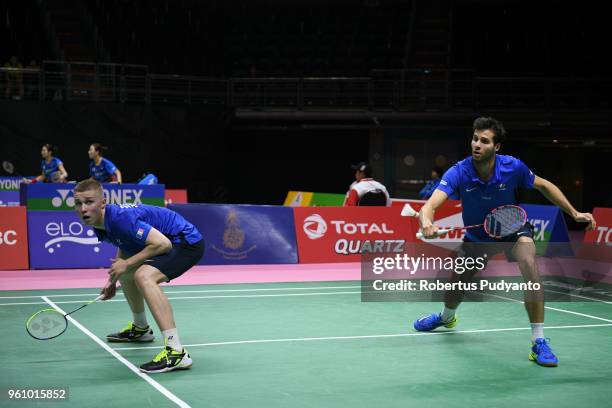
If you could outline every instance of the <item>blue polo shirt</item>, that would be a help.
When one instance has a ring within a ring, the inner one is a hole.
[[[41,170],[45,177],[45,182],[52,182],[53,176],[55,173],[59,172],[59,166],[63,164],[61,160],[57,157],[53,157],[49,162],[43,159],[41,163]]]
[[[155,228],[168,238],[173,244],[184,242],[194,244],[201,240],[202,236],[195,226],[190,223],[179,214],[166,208],[142,204],[138,205],[130,204],[115,205],[111,204],[105,207],[104,225],[105,230],[94,228],[99,241],[106,241],[121,249],[126,255],[131,256],[141,251],[145,246],[146,240],[151,228]]]
[[[96,166],[94,161],[90,159],[89,166],[90,177],[100,182],[107,182],[111,180],[111,176],[117,171],[117,167],[109,160],[105,158],[102,158],[100,164]]]
[[[473,163],[473,158],[469,157],[458,162],[447,171],[442,178],[437,188],[450,196],[454,194],[459,197],[462,203],[462,214],[464,225],[482,224],[487,214],[493,209],[502,205],[518,204],[517,199],[517,189],[522,188],[530,189],[534,186],[535,175],[522,161],[511,156],[496,154],[494,173],[490,180],[484,181],[479,178]],[[494,241],[485,232],[483,227],[466,229],[466,237],[473,241]]]

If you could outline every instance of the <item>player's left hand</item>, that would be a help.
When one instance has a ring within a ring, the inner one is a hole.
[[[590,224],[586,227],[587,232],[589,230],[593,230],[596,226],[596,222],[594,218],[591,213],[579,213],[579,212],[575,214],[574,219],[577,222],[586,222]]]
[[[128,263],[125,259],[117,258],[111,258],[112,265],[108,272],[109,276],[113,281],[117,281],[119,278],[119,276],[127,271],[129,267]]]

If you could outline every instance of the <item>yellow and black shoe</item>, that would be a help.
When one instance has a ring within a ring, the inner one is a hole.
[[[143,328],[137,327],[134,323],[130,322],[124,329],[117,333],[107,334],[107,342],[150,342],[154,341],[154,337],[153,332],[149,326]]]
[[[151,361],[140,366],[140,371],[147,373],[161,373],[175,370],[188,369],[192,367],[192,359],[185,349],[181,351],[176,350],[166,345],[165,345],[164,349]]]

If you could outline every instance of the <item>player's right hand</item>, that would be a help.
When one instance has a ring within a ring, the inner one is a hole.
[[[429,239],[435,238],[438,236],[437,233],[438,229],[439,231],[439,226],[435,224],[427,224],[422,227],[421,230],[422,233],[424,238]]]
[[[114,297],[116,293],[116,282],[111,282],[113,283],[108,282],[106,286],[102,288],[100,294],[102,294],[105,296],[100,300],[108,300]]]

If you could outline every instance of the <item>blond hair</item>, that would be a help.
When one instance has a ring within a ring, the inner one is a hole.
[[[101,195],[103,195],[103,191],[101,183],[94,179],[91,178],[80,181],[74,188],[74,193],[95,190]]]

